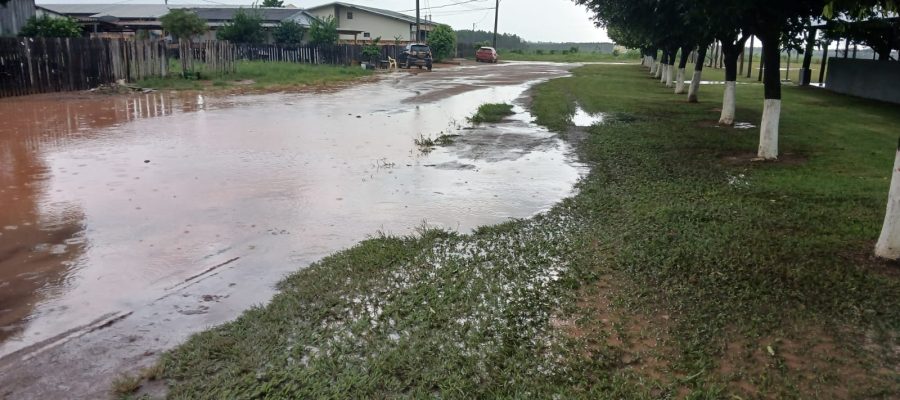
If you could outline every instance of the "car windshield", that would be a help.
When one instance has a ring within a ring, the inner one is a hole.
[[[427,46],[421,45],[414,45],[412,46],[411,47],[411,51],[424,52],[429,52],[430,50],[431,49]]]
[[[494,50],[491,48],[483,47],[478,50],[480,51],[490,51]]]

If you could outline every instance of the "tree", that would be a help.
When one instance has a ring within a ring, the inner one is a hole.
[[[30,17],[19,33],[20,36],[31,37],[62,38],[69,38],[80,37],[82,34],[82,29],[76,20],[68,17],[58,18],[53,18],[46,15],[39,18],[35,17]]]
[[[235,14],[231,22],[227,23],[217,31],[217,37],[221,40],[225,40],[237,43],[261,43],[265,41],[265,33],[262,26],[262,18],[256,10],[247,11],[241,7]]]
[[[262,7],[273,8],[283,8],[285,3],[281,0],[263,0],[263,1],[260,6]]]
[[[336,20],[333,16],[329,16],[324,19],[314,19],[311,24],[309,29],[310,41],[314,46],[328,46],[333,45],[338,42],[339,37]]]
[[[362,49],[362,55],[364,59],[374,64],[376,64],[381,58],[382,54],[381,47],[379,44],[381,37],[377,37],[373,39],[371,44],[364,45]]]
[[[201,34],[207,31],[208,27],[206,21],[197,16],[197,14],[187,9],[176,8],[171,10],[166,14],[160,18],[161,26],[164,31],[169,32],[175,39],[190,39],[192,36]]]
[[[302,25],[294,21],[287,20],[282,22],[273,30],[272,35],[275,43],[282,44],[298,44],[302,42],[306,32]]]
[[[446,25],[437,25],[428,37],[428,43],[432,50],[435,59],[439,61],[449,57],[453,52],[456,46],[456,34],[450,26]]]

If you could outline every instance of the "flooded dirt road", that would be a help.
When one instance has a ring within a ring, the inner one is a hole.
[[[571,194],[575,182],[585,173],[564,141],[531,123],[531,117],[522,107],[525,91],[536,82],[567,74],[566,67],[552,64],[505,64],[451,68],[415,75],[403,72],[333,93],[286,93],[214,97],[180,93],[155,93],[131,97],[77,96],[41,96],[0,101],[0,364],[0,398],[94,398],[106,396],[110,381],[123,371],[135,371],[194,332],[236,317],[243,310],[272,298],[274,284],[287,274],[378,232],[408,234],[423,223],[464,232],[478,226],[533,215]],[[518,114],[505,123],[472,128],[466,120],[482,102],[514,102]],[[459,134],[454,143],[423,154],[413,141],[445,134]]]

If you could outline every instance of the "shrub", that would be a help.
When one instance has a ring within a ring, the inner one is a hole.
[[[446,25],[437,25],[428,37],[428,43],[432,50],[434,59],[440,61],[450,56],[453,52],[456,46],[456,34],[450,26]]]
[[[313,20],[309,30],[310,40],[313,45],[320,46],[333,45],[338,41],[339,37],[337,30],[337,23],[333,16],[329,16],[326,18],[321,20],[317,19]]]
[[[299,23],[290,20],[281,22],[273,31],[272,34],[275,43],[282,44],[297,44],[301,43],[305,35],[305,29]]]
[[[579,52],[579,48],[577,46],[573,46],[567,51],[572,54],[577,54]]]
[[[32,37],[62,38],[73,37],[80,37],[82,33],[81,27],[76,20],[68,17],[60,18],[52,18],[45,15],[39,18],[31,17],[23,27],[20,33],[21,36]]]
[[[179,39],[183,38],[188,39],[195,35],[201,34],[207,31],[208,27],[205,20],[202,19],[193,12],[189,10],[176,8],[171,10],[160,18],[161,26],[163,30],[171,34],[174,38]]]
[[[362,55],[365,61],[369,61],[373,63],[377,63],[380,58],[382,54],[379,44],[381,37],[376,37],[371,44],[364,45],[362,49]]]
[[[262,25],[262,17],[254,10],[249,12],[242,8],[235,13],[232,22],[225,24],[217,33],[218,39],[225,40],[237,43],[261,43],[265,41],[265,36]]]

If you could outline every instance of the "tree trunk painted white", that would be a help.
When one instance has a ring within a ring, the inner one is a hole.
[[[688,94],[688,102],[694,103],[698,102],[698,94],[702,77],[702,71],[694,70],[693,75]]]
[[[667,66],[666,75],[666,80],[665,84],[667,88],[671,88],[674,87],[674,78],[675,69],[674,65],[669,65]]]
[[[657,67],[655,73],[655,77],[658,78],[661,76],[665,65],[660,61],[661,62],[657,62]]]
[[[659,77],[660,79],[660,83],[665,84],[667,75],[668,75],[668,71],[669,67],[668,64],[663,64],[662,69],[662,71]]]
[[[675,94],[685,94],[685,68],[679,68],[676,75],[675,90]]]
[[[725,87],[722,108],[719,123],[721,125],[727,125],[729,126],[734,125],[735,113],[735,109],[736,81],[725,81]]]
[[[875,248],[875,253],[877,257],[896,260],[900,257],[900,144],[898,146],[895,157],[885,217],[881,233]]]
[[[781,108],[781,99],[766,99],[764,103],[764,108],[760,130],[760,139],[759,144],[758,157],[763,159],[770,160],[777,159],[778,155],[778,132]]]
[[[659,63],[657,62],[651,62],[650,70],[650,74],[651,76],[655,76],[656,74],[656,72],[659,66]]]

